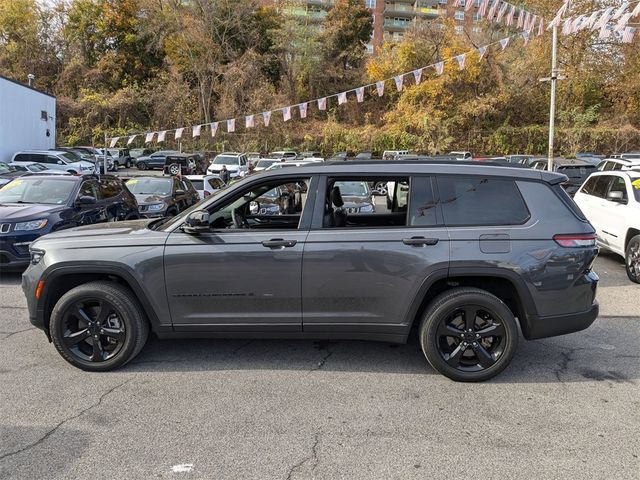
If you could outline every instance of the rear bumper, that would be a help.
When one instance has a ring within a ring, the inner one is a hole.
[[[577,332],[587,328],[597,319],[599,312],[599,306],[596,301],[589,310],[582,312],[564,315],[540,317],[536,316],[530,317],[528,323],[528,335],[525,337],[530,340],[543,338],[562,335]]]

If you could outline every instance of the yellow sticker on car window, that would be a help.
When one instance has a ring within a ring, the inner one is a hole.
[[[638,179],[632,182],[632,186],[636,189],[640,189],[640,179]]]
[[[139,180],[134,179],[132,179],[128,181],[127,180],[126,185],[134,185],[139,182],[137,181]]]

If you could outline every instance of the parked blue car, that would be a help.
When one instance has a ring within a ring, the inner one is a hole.
[[[139,218],[137,203],[134,196],[128,191],[120,179],[110,175],[84,175],[82,176],[24,176],[12,181],[0,189],[0,269],[16,269],[25,267],[30,261],[29,246],[34,240],[50,232],[73,227],[104,222]]]

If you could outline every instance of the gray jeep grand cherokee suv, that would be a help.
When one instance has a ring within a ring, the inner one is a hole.
[[[453,380],[479,381],[494,377],[508,365],[515,353],[520,328],[526,340],[576,332],[588,327],[599,314],[595,299],[598,276],[590,269],[597,254],[594,229],[561,187],[567,177],[554,173],[466,162],[376,162],[318,164],[252,175],[173,218],[102,224],[52,233],[33,243],[31,264],[22,278],[32,324],[44,330],[64,359],[83,370],[107,371],[124,365],[140,352],[151,329],[160,338],[213,337],[361,339],[404,343],[415,325],[423,351],[432,367]],[[389,207],[384,197],[377,197],[374,212],[346,212],[340,189],[345,182],[394,183],[394,192]],[[274,189],[283,198],[278,209],[260,209],[260,202],[270,203]]]

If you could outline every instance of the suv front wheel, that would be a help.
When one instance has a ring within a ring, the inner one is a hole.
[[[640,235],[635,235],[628,243],[625,254],[625,262],[627,277],[633,282],[640,283]]]
[[[89,371],[107,371],[123,366],[137,355],[145,344],[149,331],[149,325],[134,295],[126,288],[116,283],[107,281],[97,281],[78,286],[64,294],[56,304],[52,312],[50,322],[50,332],[54,345],[63,358],[76,367]]]
[[[457,381],[477,382],[489,379],[501,372],[510,362],[516,350],[518,335],[518,329],[512,312],[500,299],[488,292],[480,289],[462,287],[448,290],[435,298],[427,308],[420,326],[419,335],[422,350],[433,368],[450,379]]]

